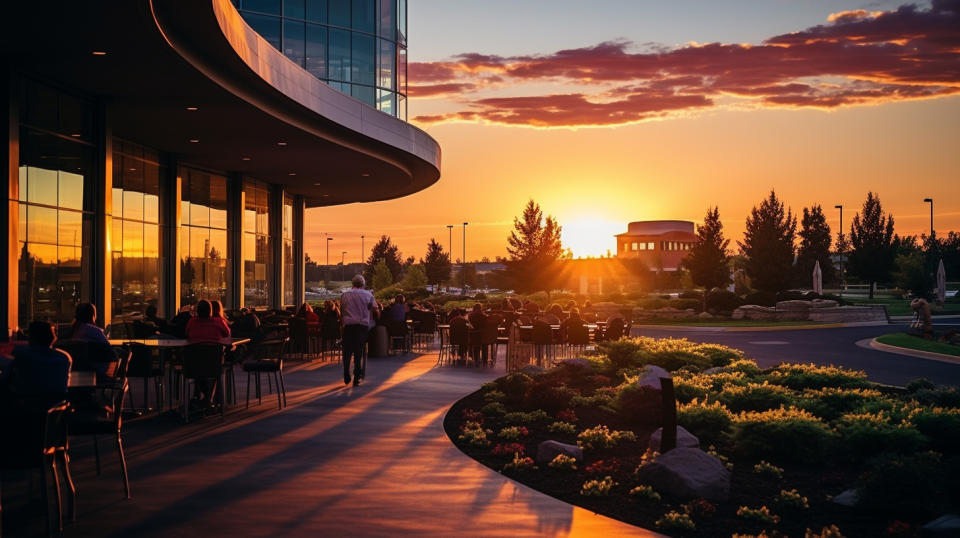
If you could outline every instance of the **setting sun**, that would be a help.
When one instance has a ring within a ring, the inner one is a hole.
[[[598,257],[616,254],[616,242],[614,238],[615,234],[625,231],[626,224],[597,218],[583,217],[577,217],[570,219],[560,219],[562,227],[561,236],[563,247],[571,251],[574,258]]]

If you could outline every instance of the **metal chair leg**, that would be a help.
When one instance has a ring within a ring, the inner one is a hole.
[[[131,498],[128,472],[123,448],[122,437],[118,431],[116,442],[119,458],[121,472],[125,495],[127,499]]]

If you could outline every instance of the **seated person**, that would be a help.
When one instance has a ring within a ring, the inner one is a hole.
[[[197,317],[190,319],[186,326],[185,333],[187,339],[190,343],[207,342],[219,343],[231,336],[231,332],[222,319],[212,317],[212,306],[210,302],[203,299],[197,303]]]
[[[407,307],[404,296],[401,294],[397,294],[393,303],[384,311],[382,317],[386,325],[392,322],[405,322],[407,315]]]
[[[304,302],[300,307],[296,313],[296,317],[304,319],[308,323],[319,323],[320,319],[319,315],[314,312],[312,306],[308,303]]]
[[[232,333],[237,336],[250,338],[255,341],[263,338],[263,332],[261,326],[261,321],[253,309],[243,308],[241,311],[241,317],[233,324]]]
[[[186,328],[189,322],[193,317],[193,305],[183,305],[176,316],[167,324],[165,332],[176,338],[186,338]]]
[[[567,341],[571,328],[582,328],[585,323],[581,316],[578,308],[572,308],[569,312],[569,317],[560,324],[562,340]]]
[[[75,316],[70,339],[80,341],[100,343],[109,346],[109,342],[101,328],[95,325],[96,319],[96,307],[91,303],[81,303],[76,306]]]
[[[157,316],[157,308],[152,305],[148,306],[142,319],[136,319],[132,321],[133,333],[133,337],[139,339],[150,338],[156,335],[159,331],[161,321]]]
[[[30,323],[28,345],[15,348],[13,352],[14,359],[10,376],[11,389],[22,395],[36,395],[49,396],[51,403],[61,400],[66,394],[72,362],[70,355],[63,351],[52,347],[56,339],[54,326],[45,321],[35,321]]]

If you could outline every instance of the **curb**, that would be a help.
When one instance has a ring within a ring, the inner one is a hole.
[[[632,329],[668,330],[682,332],[762,332],[830,329],[869,326],[885,326],[891,324],[885,321],[870,322],[826,323],[810,325],[753,326],[738,327],[734,326],[713,326],[667,325],[633,325]]]
[[[956,356],[932,352],[911,349],[882,343],[873,338],[868,340],[862,340],[856,343],[862,347],[868,347],[880,351],[895,354],[960,365],[960,356]]]

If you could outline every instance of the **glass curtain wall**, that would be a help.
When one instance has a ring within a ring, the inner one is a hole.
[[[160,256],[160,185],[161,169],[157,152],[126,141],[114,140],[113,147],[112,237],[112,317],[122,319],[143,313],[148,305],[157,306],[160,290],[161,261]]]
[[[283,306],[294,306],[295,296],[295,273],[294,248],[295,244],[293,223],[294,207],[294,200],[292,196],[284,194],[283,203],[282,233],[283,247],[283,272],[282,276],[283,286]]]
[[[227,177],[186,167],[182,167],[178,170],[181,182],[180,270],[181,274],[181,305],[194,304],[201,299],[220,300],[226,308],[230,308],[228,290],[230,284],[230,253],[228,249],[228,222]]]
[[[269,184],[246,178],[243,185],[244,202],[243,225],[243,240],[242,251],[244,282],[244,306],[261,308],[271,306],[271,283],[273,274],[271,256],[271,241],[269,235],[269,211],[271,194]]]
[[[406,0],[233,0],[248,24],[273,46],[316,77],[342,92],[357,98],[384,112],[405,120],[407,116],[406,48]]]
[[[91,104],[39,84],[25,81],[21,87],[19,187],[19,289],[19,327],[25,327],[33,320],[45,320],[57,323],[70,322],[77,303],[89,300],[91,276],[91,245],[93,241],[93,209],[94,147],[92,143],[93,108]]]

